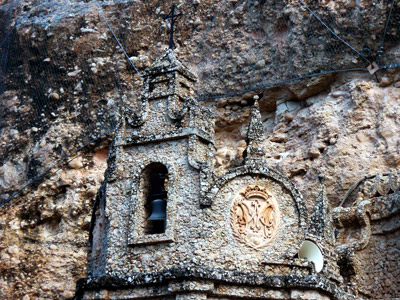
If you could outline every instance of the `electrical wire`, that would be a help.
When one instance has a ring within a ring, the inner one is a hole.
[[[381,41],[380,48],[378,52],[377,62],[379,65],[379,63],[384,51],[384,43],[387,32],[388,27],[390,22],[392,12],[394,4],[394,0],[392,0],[390,9],[388,14],[387,19],[385,23],[384,33],[383,33]]]
[[[314,77],[327,75],[334,74],[352,72],[369,72],[368,68],[351,68],[347,69],[341,69],[321,72],[309,74],[310,75],[301,76],[285,80],[279,81],[274,82],[270,84],[265,84],[256,86],[251,88],[245,89],[239,91],[222,94],[218,95],[214,95],[208,94],[198,95],[198,101],[206,101],[235,96],[242,95],[246,93],[264,89],[268,88],[268,89],[276,87],[283,86],[284,84],[291,83]],[[400,68],[400,64],[389,64],[391,65],[380,66],[379,69],[395,69]]]
[[[242,95],[249,92],[266,89],[266,88],[270,89],[271,88],[282,86],[287,83],[291,83],[314,77],[338,73],[352,72],[361,71],[368,71],[368,68],[353,68],[349,69],[344,69],[328,71],[310,74],[309,75],[301,76],[285,80],[279,81],[269,84],[265,84],[242,90],[234,92],[227,93],[219,95],[198,95],[198,101],[205,101],[223,98],[235,96]]]
[[[384,43],[385,37],[387,33],[388,26],[390,22],[392,12],[394,4],[394,1],[396,0],[392,0],[391,6],[389,12],[385,25],[384,33],[381,41],[381,46],[382,48]]]

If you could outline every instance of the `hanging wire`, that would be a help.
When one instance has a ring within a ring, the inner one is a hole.
[[[378,50],[377,63],[379,64],[384,51],[384,43],[387,32],[388,27],[390,22],[392,12],[395,0],[392,0],[390,8],[385,25],[384,33],[383,33],[380,45],[380,49]]]
[[[341,69],[322,72],[301,76],[285,80],[279,81],[274,82],[269,84],[264,84],[256,86],[246,89],[242,89],[239,91],[230,92],[222,94],[217,95],[213,94],[205,95],[199,95],[197,99],[202,102],[212,100],[230,97],[241,95],[251,92],[267,89],[286,86],[295,82],[300,81],[314,77],[318,77],[326,75],[354,72],[369,72],[368,68],[350,68],[348,69]],[[400,69],[400,64],[389,64],[391,65],[380,66],[379,69]]]
[[[104,21],[106,23],[114,38],[120,47],[130,64],[141,78],[143,79],[143,76],[136,67],[131,60],[128,55],[124,48],[117,37],[110,24],[105,16],[101,7],[96,0],[95,2],[94,0],[95,5],[97,6],[98,10]]]
[[[361,53],[335,33],[322,19],[318,17],[318,15],[301,0],[297,0],[319,21],[326,29],[327,29],[338,39],[348,47],[358,54],[360,56],[370,64],[372,62]]]
[[[87,143],[66,155],[64,156],[55,163],[48,168],[42,173],[40,175],[36,176],[33,178],[19,189],[18,190],[13,192],[7,199],[1,202],[0,203],[0,207],[1,207],[8,203],[13,199],[19,195],[23,190],[44,178],[50,171],[64,162],[68,159],[92,144],[104,138],[109,135],[111,135],[114,131],[115,130],[111,130],[100,136],[93,139]],[[67,163],[72,160],[76,158],[75,157],[66,162]]]
[[[267,89],[284,86],[288,84],[307,79],[314,77],[327,75],[341,73],[353,72],[362,71],[366,72],[369,70],[366,68],[353,68],[349,69],[344,69],[328,71],[301,76],[289,79],[261,85],[252,87],[247,89],[243,89],[239,91],[233,92],[217,95],[203,95],[199,96],[198,101],[205,101],[218,99],[223,98],[236,96],[246,94],[246,93],[260,90]]]
[[[385,25],[384,33],[382,37],[381,44],[381,46],[382,48],[384,43],[385,37],[387,33],[388,26],[390,22],[392,12],[395,0],[392,0],[391,5],[387,19]]]

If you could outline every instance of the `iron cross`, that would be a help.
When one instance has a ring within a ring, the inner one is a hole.
[[[169,49],[174,49],[175,47],[173,40],[174,26],[175,21],[178,17],[182,16],[182,13],[176,14],[175,16],[175,4],[172,4],[170,13],[164,17],[164,20],[171,19],[170,23],[171,25],[170,32]]]

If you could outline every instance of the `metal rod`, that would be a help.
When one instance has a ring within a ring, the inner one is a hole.
[[[170,36],[169,45],[169,49],[174,49],[175,47],[173,40],[174,29],[174,25],[177,18],[183,15],[182,14],[182,13],[175,15],[175,4],[172,4],[170,13],[164,17],[164,20],[171,19],[170,24]]]

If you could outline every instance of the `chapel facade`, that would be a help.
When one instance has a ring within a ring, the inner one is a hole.
[[[349,208],[336,208],[333,213],[328,204],[322,178],[312,214],[308,216],[303,197],[290,179],[267,165],[263,158],[265,154],[261,146],[263,131],[257,99],[254,104],[247,133],[247,144],[242,164],[229,170],[221,176],[216,176],[211,169],[215,152],[214,137],[214,114],[210,109],[200,105],[194,98],[193,87],[197,77],[178,60],[172,50],[168,50],[146,70],[143,92],[136,109],[126,108],[119,124],[109,156],[105,180],[98,194],[91,227],[88,278],[78,281],[76,299],[302,299],[362,299],[367,297],[348,281],[345,270],[350,266],[355,249],[338,245],[337,233],[353,220],[358,220]],[[357,203],[366,209],[368,205]]]

